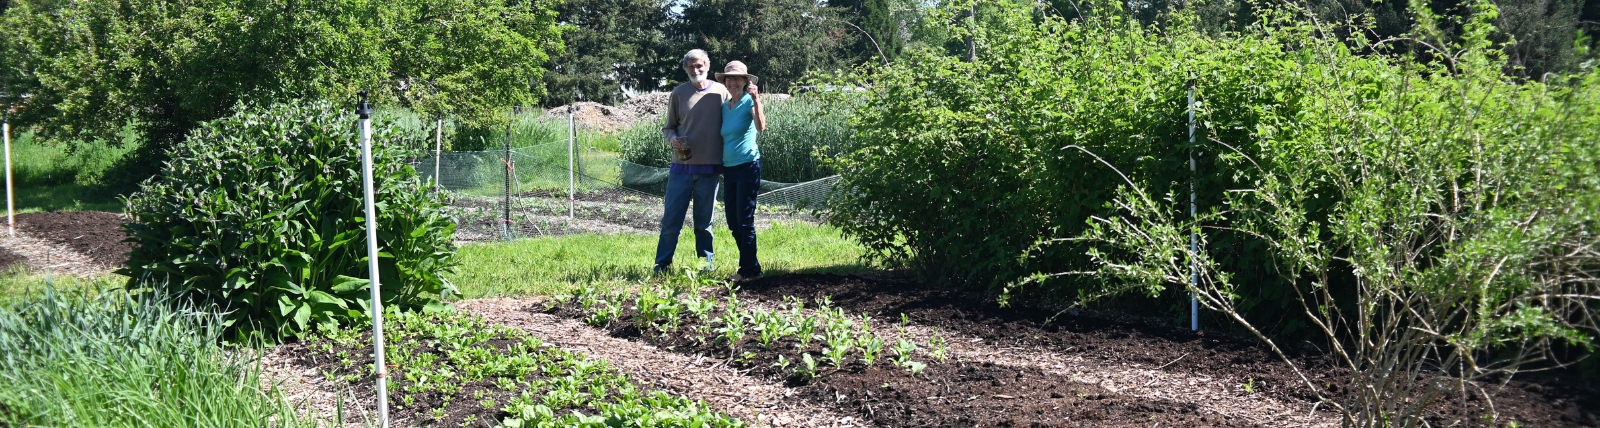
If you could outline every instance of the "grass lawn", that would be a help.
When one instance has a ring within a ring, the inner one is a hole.
[[[657,235],[620,234],[616,235],[575,235],[559,237],[523,239],[507,243],[474,244],[461,248],[458,254],[461,265],[449,279],[460,288],[466,298],[501,296],[567,294],[576,287],[588,285],[619,286],[639,282],[651,277]],[[760,260],[767,275],[800,272],[825,272],[844,273],[862,271],[871,268],[860,259],[864,248],[842,236],[836,228],[802,223],[780,223],[758,232]],[[715,247],[714,276],[730,276],[737,269],[738,253],[730,234],[725,228],[714,226]],[[680,237],[674,268],[695,266],[692,234],[686,230]]]

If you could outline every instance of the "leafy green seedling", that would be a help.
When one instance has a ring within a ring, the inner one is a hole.
[[[860,345],[862,354],[862,358],[865,364],[870,367],[874,364],[877,354],[885,347],[885,342],[878,337],[869,335],[866,340],[861,341]]]

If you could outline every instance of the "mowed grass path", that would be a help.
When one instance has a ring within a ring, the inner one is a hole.
[[[462,265],[449,278],[467,298],[506,296],[565,294],[576,287],[588,285],[623,286],[651,278],[657,234],[586,235],[523,239],[507,243],[472,244],[460,248],[458,259]],[[845,273],[862,271],[871,268],[862,261],[863,247],[843,236],[837,228],[801,223],[779,223],[758,232],[759,257],[766,275],[801,272],[822,272]],[[713,226],[715,255],[713,276],[721,277],[731,276],[738,267],[738,251],[727,229],[719,224]],[[686,229],[680,237],[675,259],[674,270],[700,266],[701,262],[695,260],[693,235]]]

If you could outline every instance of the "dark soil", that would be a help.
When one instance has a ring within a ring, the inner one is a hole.
[[[636,310],[626,309],[610,329],[612,336],[649,342],[663,349],[684,354],[728,358],[727,364],[768,380],[800,387],[800,397],[857,415],[880,426],[949,427],[1044,427],[1067,426],[1147,427],[1158,424],[1162,426],[1251,426],[1203,411],[1193,404],[1118,395],[1098,386],[1028,368],[950,360],[926,362],[927,368],[916,375],[890,364],[887,349],[872,368],[855,358],[838,370],[819,360],[817,377],[809,379],[794,372],[802,365],[798,343],[791,338],[776,341],[769,350],[748,337],[730,348],[711,339],[702,343],[686,334],[700,324],[691,317],[676,335],[645,332],[634,326]],[[584,313],[573,303],[548,310],[552,313],[569,318],[584,318]],[[805,351],[815,358],[822,356],[822,344],[813,341]],[[787,369],[775,365],[780,355],[792,363]]]
[[[84,211],[86,212],[43,212],[19,214],[15,216],[19,228],[36,237],[69,247],[102,264],[113,266],[123,265],[133,245],[123,241],[126,237],[121,227],[125,219],[120,214],[107,212]]]
[[[27,261],[25,257],[10,250],[5,248],[0,248],[0,273],[21,265]]]
[[[993,300],[976,294],[933,287],[914,282],[831,275],[782,275],[755,280],[741,286],[741,297],[779,303],[786,295],[807,299],[831,295],[836,307],[893,320],[903,313],[916,323],[983,338],[988,346],[1038,346],[1059,353],[1116,362],[1161,366],[1167,371],[1209,376],[1240,384],[1254,378],[1257,390],[1283,400],[1315,401],[1313,392],[1277,357],[1254,339],[1188,330],[1147,320],[1023,305],[1001,308]],[[1542,378],[1536,382],[1514,381],[1495,395],[1494,409],[1503,420],[1514,420],[1526,426],[1600,426],[1600,393],[1592,382],[1569,377],[1562,379]],[[1308,377],[1319,383],[1337,385],[1343,380],[1327,359],[1314,355],[1293,355]],[[1466,400],[1472,414],[1489,414],[1490,410],[1476,397]],[[1462,403],[1443,403],[1440,410],[1457,408]]]

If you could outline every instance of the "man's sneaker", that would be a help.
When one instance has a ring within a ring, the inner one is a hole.
[[[665,275],[670,274],[670,266],[664,265],[655,265],[653,270],[653,274],[658,275]]]
[[[741,283],[751,281],[762,277],[759,275],[747,277],[741,274],[736,274],[729,278],[729,282]]]
[[[701,270],[709,272],[713,270],[714,268],[713,260],[713,256],[707,256],[705,259],[705,264]]]

